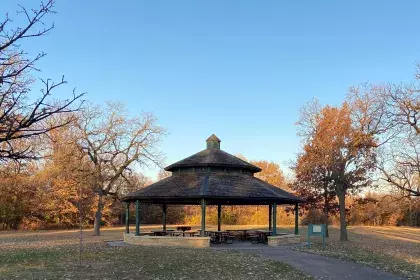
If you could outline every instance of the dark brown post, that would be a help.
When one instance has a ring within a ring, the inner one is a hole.
[[[129,231],[129,207],[130,203],[128,202],[126,202],[125,205],[126,210],[125,219],[126,230],[125,231],[128,235]]]
[[[269,204],[269,231],[273,230],[272,229],[272,206],[273,205]]]
[[[162,207],[163,211],[163,228],[164,232],[166,230],[167,216],[167,205],[165,204],[164,203]]]
[[[298,202],[297,204],[296,202],[294,211],[295,213],[295,233],[296,235],[299,234],[298,219]]]
[[[272,232],[273,230],[273,236],[276,236],[277,224],[276,225],[277,211],[277,204],[275,201],[273,204],[273,227]]]
[[[138,200],[136,200],[136,221],[135,236],[140,236],[140,201]]]
[[[221,205],[218,205],[218,231],[221,231]]]
[[[201,236],[205,237],[205,228],[206,224],[205,220],[206,216],[206,203],[205,199],[201,199],[202,216],[201,219]]]

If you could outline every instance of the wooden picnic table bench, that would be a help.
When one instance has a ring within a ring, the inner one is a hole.
[[[151,231],[154,236],[165,236],[167,231],[165,230],[153,230]]]
[[[212,243],[222,243],[231,244],[233,243],[235,238],[232,233],[231,233],[227,231],[209,231]]]
[[[190,236],[194,236],[193,235],[198,233],[198,231],[187,230],[185,231],[175,230],[177,231],[172,231],[170,232],[171,236],[178,236],[182,235],[184,238],[186,233],[187,234]]]
[[[191,230],[192,229],[191,226],[178,226],[177,229],[179,231],[184,231],[184,232],[188,230]]]
[[[247,238],[247,231],[252,231],[249,229],[230,229],[225,231],[232,233],[235,237],[240,237],[238,238],[242,241],[245,241]]]

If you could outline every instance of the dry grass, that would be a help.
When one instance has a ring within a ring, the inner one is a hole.
[[[420,228],[398,227],[378,227],[359,226],[348,228],[349,242],[339,242],[339,230],[336,228],[330,228],[330,237],[326,249],[322,248],[320,239],[316,239],[315,245],[310,248],[303,247],[298,249],[304,251],[352,261],[404,276],[410,279],[420,279]],[[307,233],[306,228],[301,228],[302,242],[307,240]]]
[[[80,279],[130,279],[138,277],[145,279],[183,279],[183,277],[200,279],[205,277],[225,279],[241,279],[253,277],[255,279],[300,279],[305,276],[294,269],[281,263],[264,260],[258,257],[236,253],[217,252],[210,250],[197,250],[142,247],[109,248],[103,241],[121,240],[124,227],[108,228],[102,231],[102,237],[93,237],[90,230],[86,230],[83,237],[84,241],[83,266],[78,266],[79,231],[0,232],[0,279]],[[331,227],[327,249],[321,248],[319,240],[310,249],[304,248],[299,249],[315,253],[352,261],[404,276],[411,279],[420,279],[420,229],[401,227],[359,227],[349,227],[349,242],[339,242],[339,229]],[[265,228],[266,226],[249,226],[227,226],[223,229],[248,228]],[[158,226],[142,226],[142,232],[162,228]],[[302,241],[306,241],[306,227],[300,227]],[[294,227],[285,227],[278,230],[292,232]],[[215,229],[213,225],[208,229]]]
[[[23,232],[0,232],[0,279],[251,279],[311,279],[299,271],[285,264],[269,260],[253,255],[234,252],[225,252],[213,250],[131,246],[127,247],[111,247],[106,245],[104,241],[109,240],[121,240],[123,228],[109,228],[102,231],[102,237],[93,237],[90,231],[84,233],[84,248],[82,256],[82,265],[78,264],[79,248],[79,231],[45,231]],[[150,226],[142,229],[147,230],[160,228],[159,226]]]

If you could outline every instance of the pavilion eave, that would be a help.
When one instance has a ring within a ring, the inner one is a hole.
[[[275,202],[280,205],[285,204],[291,205],[304,202],[303,200],[299,199],[272,198],[262,197],[220,197],[215,196],[177,197],[165,197],[161,196],[153,197],[131,196],[133,197],[125,197],[121,200],[124,202],[134,202],[139,200],[141,204],[164,204],[169,205],[173,204],[180,205],[200,205],[202,199],[206,200],[206,205],[270,205]]]

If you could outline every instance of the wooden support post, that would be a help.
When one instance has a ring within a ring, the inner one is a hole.
[[[221,205],[218,205],[218,231],[221,231]]]
[[[162,207],[163,211],[163,228],[164,232],[166,230],[167,218],[167,205],[165,204],[164,203]]]
[[[128,235],[129,231],[129,209],[130,203],[128,202],[126,202],[125,205],[126,210],[125,219],[126,230],[125,231]]]
[[[296,202],[294,211],[295,213],[295,233],[296,235],[299,234],[299,227],[298,220],[299,222],[298,217],[299,219],[298,212],[298,202],[297,204]]]
[[[138,200],[136,200],[136,221],[135,236],[140,236],[140,201]]]
[[[277,226],[276,220],[277,216],[277,204],[275,201],[273,204],[273,226],[272,230],[273,232],[273,236],[276,236]]]
[[[206,220],[205,222],[206,216],[206,203],[205,199],[201,199],[201,206],[202,210],[201,208],[202,213],[201,222],[201,236],[205,237],[205,232]]]
[[[273,205],[269,204],[269,221],[268,219],[269,225],[269,231],[273,230],[272,229],[272,206]]]

